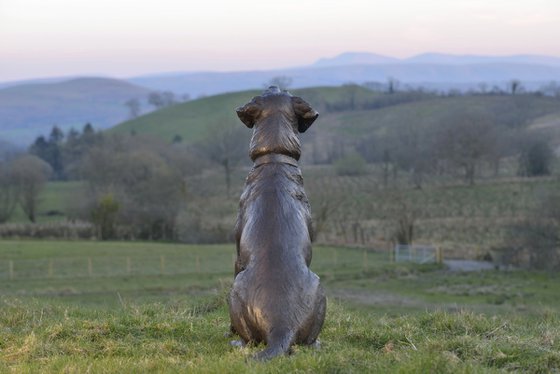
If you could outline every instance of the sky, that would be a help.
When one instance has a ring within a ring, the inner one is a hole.
[[[368,52],[403,58],[426,52],[496,55],[533,54],[560,56],[560,0],[289,0],[277,1],[255,0],[151,0],[0,0],[0,81],[62,76],[91,75],[122,77],[171,71],[210,71],[263,70],[311,64],[318,59],[351,51]]]

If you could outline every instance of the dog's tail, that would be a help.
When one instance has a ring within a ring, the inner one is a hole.
[[[271,359],[279,355],[286,354],[289,352],[295,335],[294,332],[288,329],[278,329],[273,331],[272,331],[267,342],[267,348],[253,356],[254,359],[260,361],[266,361]]]

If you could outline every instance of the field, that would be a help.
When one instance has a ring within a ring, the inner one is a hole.
[[[452,273],[437,265],[417,265],[391,262],[387,253],[337,247],[315,247],[312,269],[321,276],[328,294],[328,317],[321,336],[321,350],[296,346],[294,355],[265,364],[252,362],[249,358],[259,347],[233,348],[228,343],[232,338],[225,335],[229,324],[225,295],[231,283],[233,245],[201,246],[150,243],[55,241],[0,241],[0,372],[294,372],[500,372],[504,371],[551,372],[560,370],[560,301],[557,297],[560,281],[559,274],[518,271],[491,271],[479,273]]]
[[[459,182],[435,179],[421,189],[404,188],[397,191],[391,188],[385,189],[381,184],[381,171],[371,165],[366,175],[353,177],[337,176],[333,169],[328,167],[303,165],[302,169],[306,188],[315,218],[319,217],[327,204],[328,211],[323,228],[318,237],[319,242],[359,245],[383,249],[394,232],[394,219],[391,215],[397,199],[405,203],[415,214],[415,241],[419,243],[430,243],[441,246],[448,257],[471,258],[480,258],[490,254],[498,259],[494,249],[502,246],[510,231],[513,224],[534,210],[538,203],[539,196],[560,189],[560,181],[557,177],[531,178],[519,178],[503,176],[477,180],[476,186],[467,186]],[[223,173],[219,170],[210,170],[199,176],[188,178],[190,209],[198,209],[205,225],[216,228],[221,232],[230,232],[235,223],[238,201],[244,179],[248,171],[244,168],[238,168],[232,177],[234,189],[230,196],[226,195]],[[38,222],[43,224],[62,220],[72,216],[70,208],[83,184],[79,182],[50,182],[43,192],[39,207]],[[10,222],[23,224],[26,220],[22,211],[18,210]],[[401,174],[398,184],[407,186],[406,175]]]

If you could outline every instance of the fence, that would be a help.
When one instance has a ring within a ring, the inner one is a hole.
[[[396,244],[394,250],[394,258],[395,262],[413,262],[422,264],[429,263],[442,263],[443,259],[442,248],[429,245],[425,245],[411,244],[412,245]]]
[[[200,256],[192,257],[159,255],[161,256],[142,256],[138,257],[130,256],[86,257],[64,257],[33,259],[0,260],[0,280],[35,279],[52,279],[98,277],[105,277],[165,275],[193,274],[202,273],[220,273],[231,272],[233,268],[233,263],[227,263],[203,261]]]

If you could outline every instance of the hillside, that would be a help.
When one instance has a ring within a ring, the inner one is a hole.
[[[0,89],[0,138],[21,145],[27,145],[37,136],[48,132],[53,125],[57,125],[64,130],[74,127],[82,128],[85,123],[90,122],[96,129],[103,129],[120,122],[127,118],[128,110],[123,103],[132,98],[142,99],[148,94],[149,90],[120,80],[101,78],[80,78],[61,82],[29,84]]]
[[[253,96],[258,95],[261,91],[254,90],[218,95],[191,101],[160,110],[120,124],[111,129],[110,132],[121,133],[131,133],[155,135],[167,141],[171,140],[176,135],[180,135],[184,142],[191,143],[204,139],[209,133],[210,129],[232,126],[242,126],[235,113],[235,108],[248,102]],[[351,96],[358,102],[363,102],[375,99],[379,94],[357,86],[344,86],[342,87],[331,87],[311,88],[291,91],[293,95],[299,95],[313,105],[321,114],[327,106],[348,101]]]
[[[426,128],[455,113],[478,112],[496,119],[511,127],[526,126],[560,136],[557,119],[560,115],[560,105],[557,99],[529,95],[517,96],[475,96],[441,97],[427,94],[423,94],[412,97],[388,95],[372,92],[357,86],[344,86],[340,87],[327,87],[293,90],[293,94],[301,96],[320,112],[320,119],[303,140],[306,144],[323,141],[327,137],[352,140],[377,132],[382,133],[392,127],[410,124],[418,128]],[[209,128],[215,129],[221,126],[241,126],[234,111],[236,107],[245,103],[260,91],[246,91],[236,93],[224,94],[196,100],[160,110],[121,124],[109,130],[118,133],[152,134],[169,142],[175,135],[180,135],[186,143],[192,143],[207,137]],[[351,109],[353,103],[354,110],[338,110],[336,106]],[[560,137],[553,142],[560,145]],[[382,106],[377,109],[366,109],[377,106]]]

